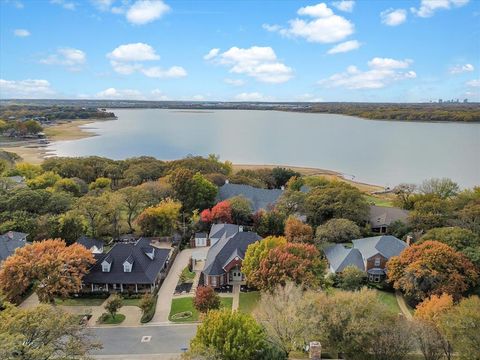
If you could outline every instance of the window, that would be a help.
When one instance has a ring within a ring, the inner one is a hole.
[[[217,284],[217,282],[216,279],[217,281],[216,277],[211,277],[211,284],[212,286],[216,286]]]
[[[107,262],[103,262],[102,265],[102,272],[110,272],[110,264]]]
[[[381,261],[380,257],[376,257],[374,261],[374,265],[375,267],[379,267],[381,262]]]
[[[131,264],[126,262],[123,266],[124,266],[124,272],[131,272],[132,265]]]

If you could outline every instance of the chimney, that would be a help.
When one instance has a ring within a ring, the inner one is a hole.
[[[284,189],[285,191],[285,186],[283,184],[281,187],[282,192]]]
[[[9,239],[13,239],[14,234],[13,231],[9,231],[7,234],[7,235]]]
[[[243,232],[244,229],[243,226],[239,226],[239,232]]]
[[[309,359],[316,360],[321,360],[321,346],[320,342],[316,341],[313,341],[309,343]]]
[[[229,184],[229,180],[227,178],[225,181],[225,184]]]

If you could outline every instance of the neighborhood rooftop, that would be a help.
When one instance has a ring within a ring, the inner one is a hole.
[[[268,209],[276,203],[278,199],[282,194],[284,190],[278,189],[268,189],[256,188],[252,186],[248,185],[226,183],[220,187],[217,197],[217,201],[222,201],[237,196],[243,196],[251,201],[253,211],[255,212],[261,209]]]
[[[10,231],[0,236],[0,262],[4,261],[5,259],[13,254],[17,248],[23,247],[27,243],[26,238],[28,234],[20,232]]]

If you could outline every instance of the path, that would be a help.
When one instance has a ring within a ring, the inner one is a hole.
[[[24,300],[19,306],[21,308],[22,308],[26,309],[35,307],[39,305],[40,303],[37,294],[34,292]]]
[[[401,311],[407,320],[411,320],[414,318],[409,310],[404,298],[402,294],[397,290],[395,293],[396,299]]]
[[[156,312],[151,322],[152,323],[157,323],[168,322],[168,321],[173,295],[178,282],[179,277],[183,269],[188,265],[193,249],[185,249],[178,254],[175,259],[173,264],[158,293]]]
[[[240,285],[239,284],[235,284],[234,286],[233,284],[233,292],[232,311],[238,310],[239,306],[240,287]]]

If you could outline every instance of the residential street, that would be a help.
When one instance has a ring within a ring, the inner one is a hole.
[[[188,347],[190,340],[195,335],[197,324],[177,324],[175,325],[160,325],[150,326],[150,325],[131,327],[97,327],[91,329],[95,336],[96,340],[100,341],[103,345],[103,349],[92,354],[98,356],[98,358],[133,359],[173,359],[182,353],[182,349]],[[151,338],[144,338],[142,343],[142,338],[150,336]]]

